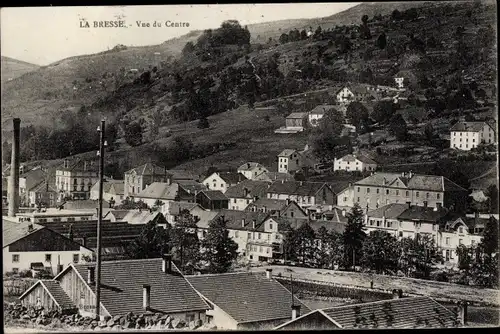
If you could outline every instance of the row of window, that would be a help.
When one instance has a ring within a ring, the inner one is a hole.
[[[262,253],[264,249],[262,246],[258,246],[252,245],[250,246],[250,250],[254,252],[258,252]],[[265,247],[266,253],[268,254],[270,253],[270,249],[269,247]]]
[[[393,195],[399,196],[400,195],[399,190],[395,189],[397,190],[393,190]],[[420,192],[416,190],[415,195],[418,199],[420,196]],[[410,195],[410,191],[405,191],[405,197],[409,197]],[[431,193],[427,192],[425,196],[426,198],[430,198]],[[386,195],[390,195],[390,190],[388,189],[386,189],[385,193]],[[367,194],[370,193],[371,189],[372,188],[366,188],[366,192]],[[440,193],[436,193],[436,199],[440,199]],[[375,188],[377,194],[381,193],[379,188]],[[361,187],[357,187],[357,192],[359,192],[361,191]]]
[[[20,254],[12,254],[12,262],[15,263],[19,263],[20,261]],[[80,254],[73,254],[73,263],[79,263],[80,259]],[[51,262],[52,260],[52,254],[45,254],[45,262]]]

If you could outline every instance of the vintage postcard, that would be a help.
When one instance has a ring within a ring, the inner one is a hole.
[[[491,327],[500,325],[499,247],[497,55],[497,3],[492,0],[467,1],[168,5],[71,7],[2,7],[1,12],[2,210],[4,331],[8,333],[101,331],[375,329]]]

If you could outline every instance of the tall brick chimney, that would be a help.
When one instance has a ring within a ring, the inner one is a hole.
[[[15,217],[15,216],[19,209],[19,173],[20,163],[19,159],[20,143],[20,124],[21,120],[18,118],[13,118],[13,139],[12,146],[11,169],[9,187],[9,192],[8,215],[10,217]]]

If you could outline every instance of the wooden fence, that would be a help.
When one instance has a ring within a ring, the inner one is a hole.
[[[22,278],[5,278],[4,276],[3,283],[3,292],[4,296],[20,296],[37,281],[36,279]]]

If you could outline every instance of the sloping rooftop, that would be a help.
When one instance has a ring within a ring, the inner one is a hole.
[[[146,224],[150,221],[156,219],[158,215],[161,215],[161,213],[157,211],[150,212],[149,210],[144,210],[140,211],[136,210],[129,210],[127,214],[124,216],[122,220],[130,224]]]
[[[349,154],[342,157],[341,160],[345,161],[354,162],[356,159],[366,164],[377,164],[375,161],[361,154]]]
[[[64,163],[60,165],[62,166],[57,167],[57,170],[66,171],[80,172],[84,171],[89,172],[98,172],[98,165],[99,164],[94,161],[88,161],[81,159],[77,159],[72,161],[67,161],[68,164],[67,167],[64,167]]]
[[[375,218],[381,218],[385,217],[387,219],[396,219],[404,212],[408,209],[408,204],[403,204],[393,203],[381,207],[374,210],[370,211],[367,213],[368,217]]]
[[[289,181],[287,182],[275,182],[267,189],[267,193],[287,194],[291,195],[308,196],[313,196],[324,186],[328,186],[323,182],[317,182],[295,181]]]
[[[260,231],[264,230],[262,223],[269,217],[269,213],[255,212],[244,211],[234,210],[220,210],[216,216],[212,220],[218,219],[219,217],[224,216],[224,220],[226,221],[226,225],[228,229],[245,230]],[[255,229],[253,229],[253,221],[255,221]],[[243,227],[243,220],[245,225]]]
[[[222,274],[191,276],[185,276],[192,286],[211,302],[218,306],[231,317],[239,323],[254,322],[277,319],[291,319],[291,305],[292,295],[285,287],[275,280],[266,278],[265,274],[259,273],[228,273]],[[294,296],[295,303],[301,305],[301,312],[309,312],[309,309]]]
[[[89,211],[89,212],[97,209],[99,205],[99,204],[98,200],[92,200],[88,199],[90,200],[82,200],[66,201],[61,205],[63,206],[65,210],[85,210]],[[103,200],[103,208],[109,208],[109,204],[110,203],[105,200]]]
[[[213,200],[228,200],[228,199],[221,191],[217,190],[203,190],[205,191],[201,191],[200,194],[204,194],[208,199]]]
[[[291,174],[287,173],[271,172],[266,172],[261,174],[254,178],[255,181],[282,181],[280,180],[288,181],[292,181],[295,179],[294,178]]]
[[[70,298],[65,292],[57,281],[51,280],[42,280],[41,283],[50,293],[62,309],[72,309],[76,308],[76,306]]]
[[[137,314],[144,313],[143,304],[143,284],[150,284],[150,304],[152,312],[171,313],[176,313],[209,309],[208,306],[178,270],[172,262],[172,272],[168,273],[162,272],[162,259],[139,259],[141,260],[102,261],[101,292],[101,302],[112,316],[124,315],[130,312]],[[87,278],[87,267],[95,264],[74,265],[74,267],[82,277]],[[95,291],[95,286],[91,286],[92,290]]]
[[[364,185],[383,186],[385,180],[385,186],[391,183],[398,178],[402,179],[407,178],[407,186],[409,189],[435,191],[467,191],[450,180],[442,176],[431,175],[411,174],[411,178],[409,174],[402,175],[402,173],[379,173],[377,172],[355,183],[357,185]]]
[[[163,167],[161,167],[149,162],[140,166],[134,168],[125,172],[127,174],[134,172],[138,175],[167,175],[170,173]]]
[[[285,149],[277,156],[280,157],[288,157],[297,152],[297,150],[293,149]]]
[[[331,105],[318,105],[309,112],[309,114],[325,115],[325,112],[335,109],[335,106]]]
[[[245,180],[236,185],[230,187],[226,190],[225,195],[228,198],[245,198],[245,188],[248,192],[247,196],[250,197],[256,196],[263,197],[268,189],[269,183],[265,181]]]
[[[451,127],[450,131],[467,132],[480,132],[487,123],[485,122],[458,122],[453,126]]]
[[[453,327],[457,325],[456,320],[456,315],[450,310],[428,297],[409,297],[361,304],[349,305],[325,309],[321,310],[329,317],[342,326],[342,329],[367,328],[403,328],[426,327]]]
[[[223,179],[226,183],[232,185],[232,184],[236,184],[247,179],[243,174],[236,172],[218,172],[219,177]]]
[[[405,220],[423,221],[432,222],[437,222],[448,214],[448,210],[443,208],[439,209],[430,207],[416,206],[412,206],[408,209],[407,209],[398,216],[398,219]]]
[[[26,179],[26,190],[29,191],[34,187],[36,186],[47,179],[48,177],[47,173],[45,173],[41,168],[32,170],[19,175],[20,180],[22,178]]]
[[[47,181],[44,180],[29,190],[31,192],[43,192],[47,191],[52,192],[57,192],[57,191],[56,187],[49,183],[47,185]]]
[[[287,201],[285,200],[276,199],[264,198],[259,198],[258,200],[253,202],[249,204],[245,210],[246,211],[251,211],[253,206],[259,210],[260,209],[266,208],[266,211],[272,210],[276,210],[280,211],[286,208],[287,206]]]
[[[34,233],[39,230],[44,228],[44,226],[28,222],[23,222],[17,223],[13,222],[3,219],[2,222],[3,248],[25,237],[30,234]]]
[[[149,198],[156,199],[175,200],[178,194],[179,184],[175,183],[170,184],[162,182],[154,182],[147,187],[135,196],[138,198]]]
[[[193,193],[197,192],[204,190],[207,190],[206,186],[203,184],[193,180],[187,179],[183,179],[185,180],[178,180],[174,181],[179,185],[179,187],[183,189],[190,194],[195,194]]]
[[[285,118],[290,119],[302,119],[306,117],[307,117],[308,114],[305,112],[295,112],[293,113],[292,113]]]
[[[104,217],[104,218],[110,214],[112,214],[118,222],[119,221],[124,221],[124,219],[130,211],[138,211],[136,210],[110,210]]]
[[[241,171],[248,171],[253,169],[254,168],[259,167],[264,168],[264,166],[259,163],[253,162],[248,162],[238,167],[238,172]]]
[[[197,203],[187,202],[183,202],[171,201],[166,207],[167,212],[171,214],[178,214],[183,210],[188,210],[188,211],[194,208],[199,205]]]

